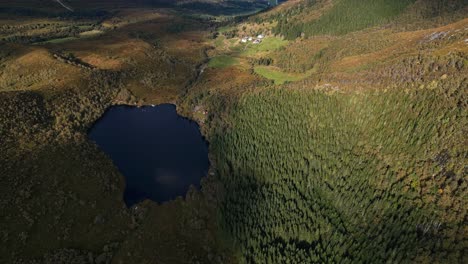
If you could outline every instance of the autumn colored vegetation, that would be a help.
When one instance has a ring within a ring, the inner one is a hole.
[[[0,192],[0,262],[11,263],[423,263],[466,263],[467,132],[468,72],[466,3],[462,0],[362,0],[304,0],[290,1],[258,14],[233,17],[231,11],[248,9],[244,2],[237,8],[232,0],[227,14],[217,7],[208,13],[197,13],[214,3],[185,3],[173,9],[126,8],[103,12],[99,9],[56,17],[64,11],[45,16],[54,3],[48,3],[45,10],[18,9],[26,0],[20,0],[13,8],[0,9],[0,39]],[[85,134],[106,109],[115,104],[139,105],[175,102],[179,113],[197,121],[209,144],[211,168],[199,191],[192,187],[185,197],[163,204],[146,201],[131,208],[125,207],[123,200],[124,178],[110,160]],[[242,36],[265,34],[262,44],[240,43]],[[10,20],[16,14],[24,20]],[[97,1],[100,8],[108,1]]]

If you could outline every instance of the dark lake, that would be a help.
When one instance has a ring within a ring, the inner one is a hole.
[[[126,186],[124,197],[127,207],[146,199],[161,202],[172,200],[179,196],[185,196],[190,184],[199,187],[201,178],[207,174],[209,165],[207,144],[204,140],[196,123],[178,115],[174,105],[165,104],[152,107],[142,107],[116,106],[109,108],[101,119],[96,122],[89,132],[89,136],[114,162],[126,179]]]

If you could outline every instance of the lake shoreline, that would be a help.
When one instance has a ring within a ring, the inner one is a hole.
[[[159,203],[171,201],[180,196],[185,197],[190,187],[194,186],[199,190],[201,186],[201,179],[207,176],[210,168],[209,153],[209,146],[202,134],[198,123],[178,114],[176,104],[162,104],[152,106],[136,107],[124,105],[109,107],[88,131],[88,139],[98,146],[113,162],[125,178],[126,186],[124,193],[124,200],[128,208],[144,200],[149,199]]]

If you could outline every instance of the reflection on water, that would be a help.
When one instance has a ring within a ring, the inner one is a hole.
[[[184,196],[190,185],[199,186],[201,177],[205,176],[209,166],[207,145],[202,136],[196,123],[181,117],[177,113],[174,105],[165,104],[153,107],[142,107],[142,108],[122,106],[111,107],[105,114],[92,128],[89,133],[89,137],[110,157],[125,177],[126,181],[126,189],[124,195],[125,202],[130,206],[145,199],[149,199],[159,202],[171,200],[179,196]]]

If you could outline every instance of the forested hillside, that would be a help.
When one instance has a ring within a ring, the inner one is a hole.
[[[465,263],[467,241],[465,232],[467,187],[466,146],[468,87],[466,32],[468,26],[464,12],[467,4],[462,1],[293,1],[229,27],[222,28],[221,36],[213,43],[232,57],[214,57],[225,62],[205,79],[215,78],[216,74],[227,75],[228,69],[247,69],[271,81],[271,85],[251,85],[241,94],[224,90],[217,92],[224,101],[220,105],[213,101],[220,98],[204,94],[212,112],[223,112],[223,117],[212,116],[210,121],[210,140],[217,177],[222,184],[223,194],[220,199],[221,220],[224,228],[232,236],[242,263]],[[238,37],[262,34],[268,35],[258,46],[246,44],[231,44]],[[233,91],[244,77],[233,74],[224,80]]]
[[[256,263],[468,263],[467,211],[468,183],[468,15],[467,0],[289,0],[273,8],[266,1],[174,1],[164,0],[118,1],[108,0],[88,1],[68,0],[74,11],[67,10],[55,1],[20,0],[13,2],[0,0],[0,205],[0,262],[21,264],[54,263],[182,263]],[[176,103],[178,113],[196,121],[209,144],[210,170],[201,182],[201,189],[190,188],[185,196],[162,204],[147,200],[128,209],[124,202],[125,179],[109,157],[87,137],[87,131],[111,105],[141,106]]]
[[[468,125],[466,117],[466,79],[457,83],[443,84],[435,90],[349,93],[295,90],[268,90],[243,97],[232,111],[228,131],[213,138],[214,154],[218,163],[218,173],[226,191],[222,209],[225,226],[235,238],[246,263],[295,263],[418,262],[462,263],[465,246],[464,227],[466,190],[466,160],[463,144],[466,140],[463,132]],[[448,84],[458,86],[452,95],[443,90]]]
[[[467,2],[463,0],[450,0],[446,1],[438,0],[398,0],[394,1],[388,0],[337,0],[333,1],[325,0],[306,0],[288,9],[273,14],[266,19],[266,21],[277,21],[277,25],[273,28],[273,32],[284,36],[288,39],[294,39],[301,36],[312,36],[322,34],[340,35],[374,26],[379,26],[386,24],[407,13],[411,13],[411,16],[405,17],[406,23],[408,23],[416,21],[415,16],[419,19],[425,19],[430,20],[448,14],[450,18],[462,17],[466,11]]]

